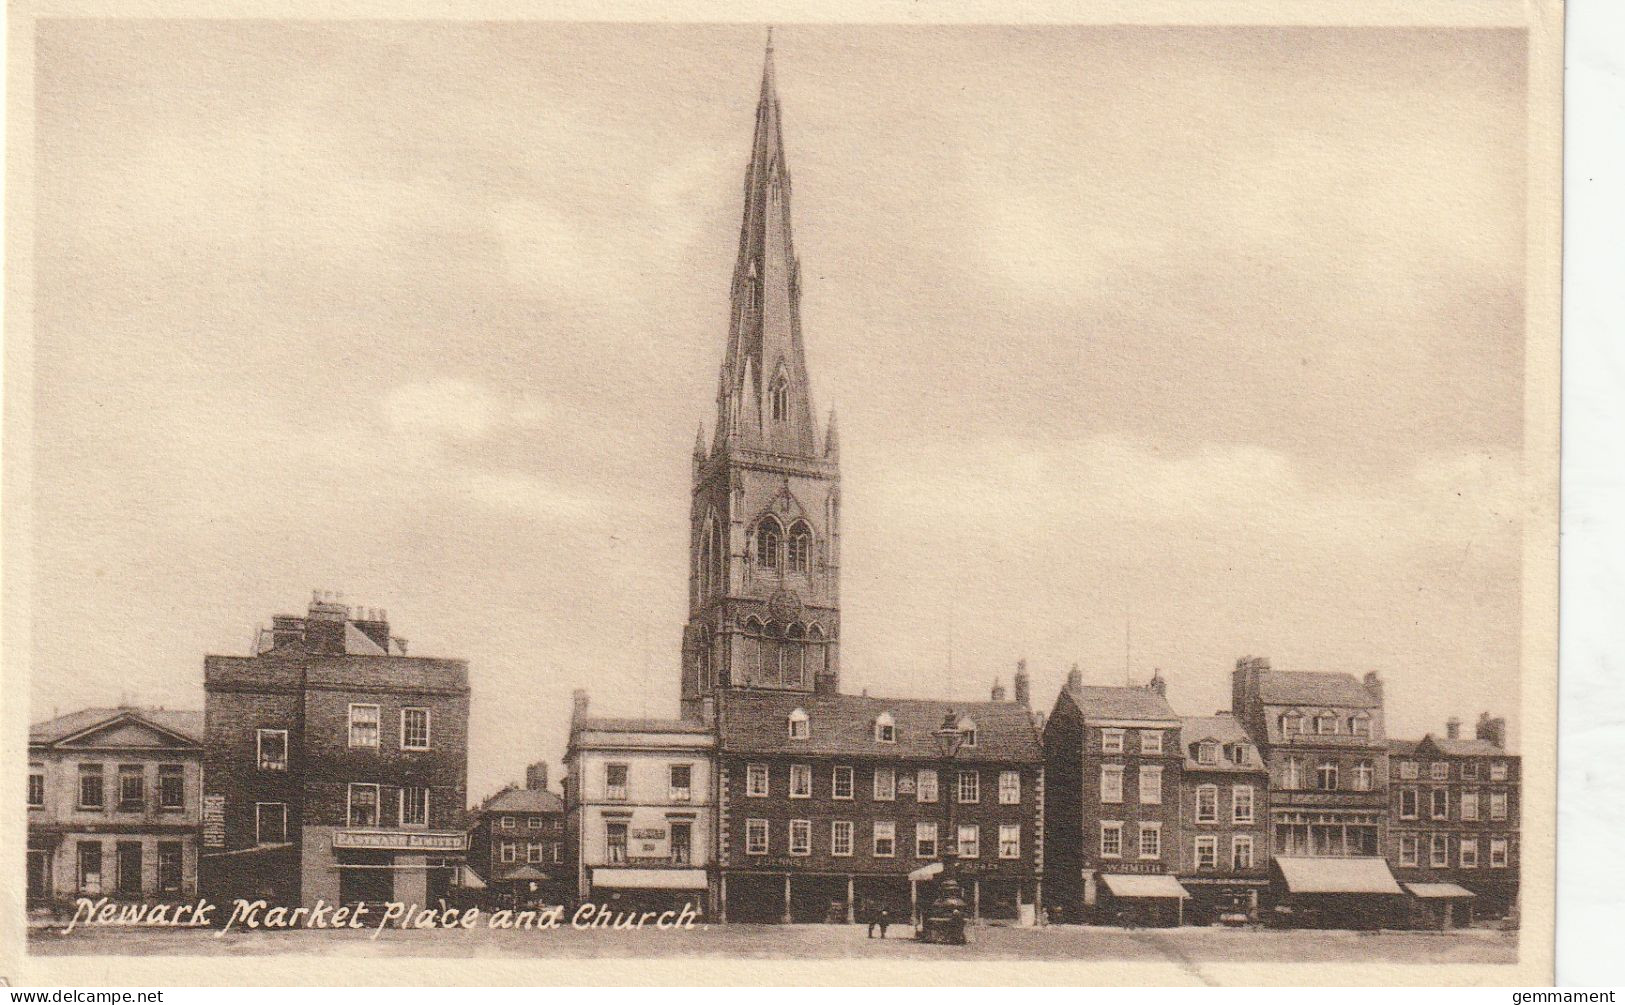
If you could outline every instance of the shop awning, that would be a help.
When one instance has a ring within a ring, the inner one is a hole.
[[[1450,899],[1475,897],[1474,893],[1456,884],[1450,883],[1408,883],[1404,886],[1413,895],[1419,898],[1435,898]]]
[[[939,862],[934,862],[911,871],[908,877],[910,881],[917,882],[926,881],[940,874],[943,870],[943,864]]]
[[[470,866],[464,865],[459,868],[459,882],[462,887],[468,889],[485,889],[487,885]]]
[[[541,871],[528,865],[521,865],[502,879],[509,881],[547,881],[550,877]]]
[[[1289,892],[1299,894],[1404,894],[1383,859],[1374,857],[1336,858],[1278,857],[1274,858]]]
[[[593,873],[593,884],[598,887],[621,889],[707,889],[707,879],[705,869],[630,869],[594,868]]]
[[[1189,897],[1189,893],[1174,876],[1165,874],[1103,874],[1101,879],[1114,896],[1128,898],[1170,898],[1181,899]]]

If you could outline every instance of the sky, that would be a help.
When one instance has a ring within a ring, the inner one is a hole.
[[[1265,654],[1276,668],[1383,674],[1390,735],[1414,737],[1487,709],[1517,722],[1520,622],[1525,167],[1523,34],[1507,30],[787,26],[774,35],[814,403],[839,411],[843,487],[842,688],[888,695],[979,700],[1024,657],[1045,710],[1074,662],[1089,683],[1142,682],[1160,667],[1176,710],[1196,716],[1225,706],[1235,657]],[[204,653],[244,654],[272,613],[300,613],[314,588],[383,609],[414,652],[471,662],[471,799],[563,754],[572,688],[588,688],[601,714],[675,715],[686,589],[689,464],[697,424],[711,426],[762,53],[761,26],[148,21],[44,21],[37,39],[32,715],[95,703],[201,708]]]

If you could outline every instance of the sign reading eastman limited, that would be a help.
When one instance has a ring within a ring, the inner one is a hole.
[[[341,830],[333,832],[333,848],[338,849],[352,849],[410,851],[462,851],[466,849],[467,835],[459,832],[378,831]]]

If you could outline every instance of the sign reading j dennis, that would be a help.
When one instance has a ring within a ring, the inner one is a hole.
[[[341,830],[333,832],[333,848],[338,849],[359,849],[405,851],[461,851],[466,849],[466,834],[454,832],[372,831]]]

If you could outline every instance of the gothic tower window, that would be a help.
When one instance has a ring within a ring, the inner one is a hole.
[[[772,418],[776,421],[783,421],[789,418],[789,382],[786,376],[781,372],[774,382],[771,393],[771,410]]]
[[[757,548],[757,561],[761,567],[770,569],[777,568],[779,563],[779,551],[781,535],[779,525],[775,519],[768,517],[759,525],[756,536]]]
[[[788,543],[788,566],[790,571],[804,573],[809,571],[811,562],[812,536],[809,526],[804,522],[799,521],[791,528]]]

